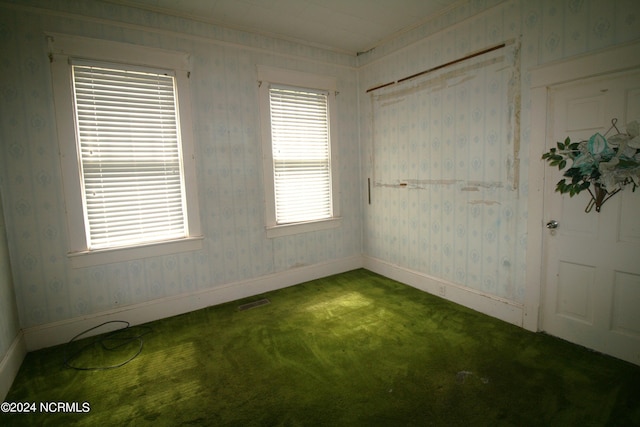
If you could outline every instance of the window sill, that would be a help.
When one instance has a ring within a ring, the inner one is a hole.
[[[142,245],[90,251],[72,252],[67,254],[71,263],[71,268],[78,268],[89,267],[138,259],[175,254],[177,253],[201,250],[203,246],[203,236],[198,236],[178,240],[166,241]]]
[[[336,228],[340,226],[342,221],[342,217],[334,217],[328,219],[282,225],[270,226],[266,226],[266,233],[268,238],[274,238],[291,235]]]

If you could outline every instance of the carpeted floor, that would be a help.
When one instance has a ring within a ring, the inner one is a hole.
[[[243,300],[131,328],[126,333],[143,335],[144,347],[139,356],[120,368],[97,371],[76,370],[63,366],[64,359],[90,340],[29,353],[5,401],[10,402],[78,402],[79,413],[62,413],[0,414],[0,426],[68,425],[113,426],[140,425],[291,426],[640,426],[640,368],[542,334],[534,334],[361,269]],[[111,340],[103,342],[110,352],[95,344],[69,362],[77,367],[104,366],[119,363],[137,352],[138,344]],[[267,298],[271,303],[241,311],[239,305]]]

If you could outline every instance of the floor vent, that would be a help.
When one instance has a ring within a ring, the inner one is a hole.
[[[265,305],[270,304],[270,300],[265,298],[265,299],[258,300],[253,302],[241,305],[238,308],[239,311],[243,311],[258,307]]]

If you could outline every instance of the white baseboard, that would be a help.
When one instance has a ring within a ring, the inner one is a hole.
[[[24,329],[21,336],[22,351],[30,351],[65,343],[78,334],[102,323],[115,320],[123,320],[135,325],[165,318],[291,286],[308,281],[364,267],[372,271],[429,293],[449,300],[512,324],[523,327],[524,308],[521,304],[438,279],[430,276],[371,257],[358,255],[323,263],[300,267],[256,278],[226,284],[209,289],[171,297],[162,298],[95,314],[37,326]],[[103,328],[93,331],[87,335],[102,333],[108,330]]]
[[[15,338],[4,356],[0,362],[0,402],[4,401],[26,355],[27,351],[24,338],[22,331],[20,331]]]
[[[109,311],[23,329],[27,352],[43,348],[65,343],[80,333],[107,321],[119,320],[128,321],[132,326],[177,315],[259,294],[291,286],[308,281],[360,268],[364,262],[359,255],[323,263],[300,267],[256,278],[235,282],[209,289],[171,297],[162,298]],[[110,329],[100,328],[85,336],[106,332]]]
[[[512,324],[522,327],[523,323],[524,306],[515,302],[446,281],[371,257],[364,256],[363,267],[384,276],[437,296],[451,301]]]

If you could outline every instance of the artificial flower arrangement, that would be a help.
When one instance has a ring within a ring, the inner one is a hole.
[[[561,170],[570,167],[563,173],[564,178],[556,184],[556,191],[562,193],[568,193],[571,197],[587,189],[591,195],[591,200],[584,211],[589,212],[595,206],[597,213],[604,202],[629,184],[633,186],[633,192],[640,184],[640,127],[637,120],[627,124],[626,133],[621,133],[616,126],[617,119],[613,119],[611,128],[603,135],[597,132],[587,140],[572,143],[568,136],[564,142],[558,142],[557,146],[542,155],[542,159],[548,161],[550,166],[556,166]],[[606,135],[614,129],[618,133],[607,138]]]

